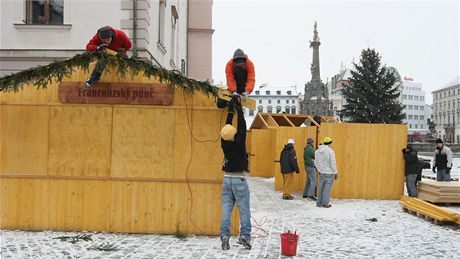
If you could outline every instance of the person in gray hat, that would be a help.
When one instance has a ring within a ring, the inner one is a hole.
[[[304,165],[307,176],[306,184],[304,188],[303,197],[304,198],[306,198],[311,201],[315,201],[317,200],[314,196],[316,184],[316,169],[314,164],[315,156],[315,151],[313,146],[314,142],[312,138],[308,138],[307,141],[306,145],[304,149]]]
[[[233,58],[227,62],[225,71],[226,75],[228,90],[230,93],[236,92],[239,94],[246,96],[252,92],[255,84],[255,70],[253,62],[246,55],[243,50],[237,49],[234,53]]]

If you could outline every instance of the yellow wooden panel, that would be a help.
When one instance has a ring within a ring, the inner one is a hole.
[[[48,171],[50,175],[93,176],[109,176],[110,170],[111,137],[112,127],[112,109],[108,107],[84,107],[58,106],[56,107],[51,107],[50,115],[49,144],[49,167]]]
[[[223,178],[223,174],[221,169],[223,158],[223,152],[220,145],[220,130],[226,118],[222,111],[214,110],[194,110],[193,112],[190,110],[176,110],[175,134],[176,138],[175,140],[174,175],[174,179],[199,179],[218,180]]]
[[[253,129],[251,135],[251,150],[249,158],[250,172],[251,176],[266,177],[274,177],[275,169],[277,165],[274,158],[273,151],[273,142],[274,130],[268,129],[261,130],[259,129]]]
[[[400,151],[406,144],[407,129],[404,125],[378,124],[327,124],[321,125],[320,132],[320,140],[329,135],[333,140],[331,147],[335,151],[336,155],[339,174],[339,180],[335,181],[332,189],[331,196],[335,198],[355,198],[378,199],[399,199],[403,193],[404,171],[404,162]]]
[[[296,152],[297,158],[297,162],[300,170],[299,174],[294,173],[293,182],[291,186],[293,191],[303,191],[305,186],[306,180],[306,174],[303,159],[303,153],[307,138],[316,139],[316,127],[312,126],[307,127],[280,127],[275,129],[275,136],[274,151],[274,160],[279,160],[281,152],[283,148],[287,143],[290,138],[293,138],[295,142],[294,147]],[[283,180],[279,163],[277,163],[275,169],[275,190],[282,190]]]
[[[1,141],[0,174],[13,174],[17,173],[24,174],[47,174],[48,144],[49,107],[44,106],[31,106],[1,105],[0,129],[1,135]]]
[[[18,200],[19,194],[18,182],[16,179],[2,178],[0,176],[0,229],[12,229],[19,228],[18,223],[18,218],[17,214],[19,203],[19,198]]]
[[[109,181],[105,180],[79,180],[79,188],[81,191],[81,212],[75,212],[77,213],[81,213],[81,230],[103,231],[107,231],[109,229],[110,209],[110,186]]]
[[[48,205],[47,201],[49,186],[49,181],[42,179],[3,178],[0,180],[2,189],[1,198],[1,216],[2,214],[1,229],[20,229],[35,230],[48,229],[48,210],[44,209]]]
[[[166,109],[132,108],[114,108],[112,148],[112,170],[111,175],[116,177],[155,178],[169,179],[173,177],[174,159],[175,139],[174,131],[176,110]]]

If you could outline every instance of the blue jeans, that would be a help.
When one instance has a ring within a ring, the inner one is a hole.
[[[96,64],[94,69],[91,75],[89,80],[88,81],[92,84],[98,82],[105,68],[105,62],[100,60],[96,62]]]
[[[222,216],[220,232],[220,237],[226,236],[230,236],[231,216],[232,211],[236,202],[238,207],[240,219],[240,235],[245,236],[249,241],[251,238],[251,226],[250,201],[250,197],[247,179],[243,178],[235,177],[224,177],[222,189]]]
[[[444,169],[438,169],[436,177],[437,182],[438,181],[450,181],[450,170],[446,168]]]
[[[320,177],[318,189],[318,194],[317,201],[316,205],[319,206],[324,205],[328,205],[330,201],[330,193],[334,179],[334,175],[332,174],[321,174],[320,172]]]
[[[409,197],[415,197],[419,196],[417,194],[416,181],[417,183],[417,174],[409,174],[405,176],[406,180],[406,186]]]
[[[317,180],[316,174],[316,170],[314,167],[306,166],[305,165],[305,170],[307,174],[307,177],[306,184],[304,188],[303,196],[314,196],[315,189],[316,185],[316,178]]]

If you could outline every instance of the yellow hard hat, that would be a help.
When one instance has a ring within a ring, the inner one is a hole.
[[[233,140],[234,137],[237,131],[235,127],[234,127],[230,124],[226,124],[221,130],[221,134],[220,132],[222,139],[223,139],[227,141]]]
[[[332,143],[332,138],[328,137],[325,137],[323,142],[325,143],[323,144],[328,144]]]

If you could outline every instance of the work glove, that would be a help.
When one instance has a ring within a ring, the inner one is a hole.
[[[241,109],[241,99],[239,94],[235,92],[232,95],[232,101],[234,105],[236,108],[237,109]]]
[[[233,113],[234,111],[234,103],[235,102],[232,101],[228,102],[228,111],[229,113]]]
[[[406,153],[406,148],[403,148],[402,151],[402,153]]]
[[[436,167],[433,167],[432,169],[433,173],[436,173]]]
[[[241,94],[242,98],[242,102],[244,102],[248,99],[249,93],[248,92],[244,92]]]
[[[97,49],[98,50],[105,50],[103,49],[107,48],[108,45],[106,44],[102,44],[98,46]]]

